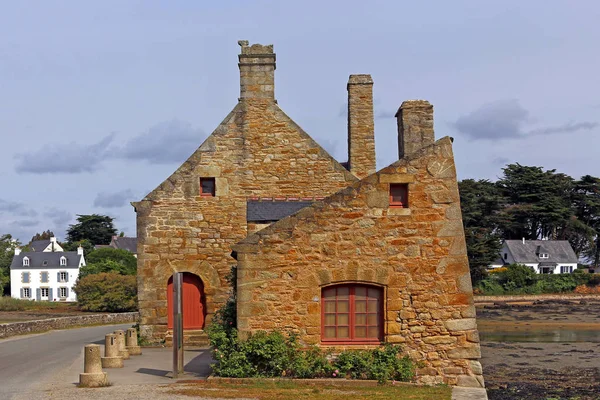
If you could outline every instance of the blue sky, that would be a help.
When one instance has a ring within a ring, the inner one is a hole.
[[[427,99],[434,105],[436,137],[453,136],[459,178],[497,179],[504,164],[514,162],[556,169],[577,178],[585,174],[600,176],[597,151],[600,146],[600,100],[598,96],[600,60],[597,44],[600,33],[600,3],[593,1],[456,1],[412,2],[384,1],[83,1],[4,1],[0,1],[0,151],[0,233],[10,233],[27,243],[34,233],[51,228],[60,238],[78,214],[100,213],[113,216],[118,229],[135,236],[135,214],[128,202],[138,200],[168,177],[204,140],[236,104],[239,92],[238,39],[273,45],[277,54],[276,97],[281,107],[340,161],[346,161],[346,84],[349,74],[370,73],[374,80],[376,146],[379,169],[397,159],[395,110],[406,99]]]

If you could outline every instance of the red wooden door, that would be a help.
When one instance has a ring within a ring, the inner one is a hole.
[[[183,306],[182,310],[183,314],[183,325],[184,329],[203,329],[205,313],[203,284],[199,277],[190,273],[183,273],[183,280],[182,297]],[[167,291],[168,325],[169,329],[173,328],[173,311],[172,307],[173,285],[173,278],[171,277],[168,282]]]

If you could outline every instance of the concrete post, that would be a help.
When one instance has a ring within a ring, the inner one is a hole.
[[[116,334],[107,334],[105,337],[105,356],[101,358],[103,368],[121,368],[124,366],[123,362],[123,358],[119,356],[119,351]]]
[[[125,332],[122,330],[117,330],[113,332],[116,336],[117,344],[119,352],[119,356],[123,358],[124,360],[128,360],[130,357],[129,353],[126,347],[125,338]]]
[[[138,344],[137,334],[137,330],[134,328],[129,328],[128,330],[127,328],[126,339],[126,348],[128,351],[130,355],[141,355],[142,353],[141,348]]]
[[[84,352],[84,373],[80,373],[79,387],[98,387],[107,386],[108,384],[107,374],[102,371],[101,357],[100,350],[100,346],[96,344],[85,345]]]

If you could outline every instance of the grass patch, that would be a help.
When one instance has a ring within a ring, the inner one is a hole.
[[[0,311],[58,311],[62,312],[69,311],[78,312],[77,303],[56,302],[44,301],[34,301],[18,299],[8,296],[0,297]]]
[[[249,383],[231,383],[208,381],[191,384],[187,384],[185,388],[175,387],[169,392],[173,394],[207,398],[226,398],[230,399],[243,398],[250,398],[262,400],[310,400],[314,399],[325,400],[346,400],[350,398],[356,398],[374,400],[384,400],[396,398],[416,400],[451,400],[451,388],[447,386],[419,386],[404,384],[389,384],[374,386],[368,386],[352,385],[351,387],[342,385],[326,385],[318,386],[291,381],[260,381]]]

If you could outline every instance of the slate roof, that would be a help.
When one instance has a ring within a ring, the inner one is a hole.
[[[514,259],[518,263],[537,263],[541,262],[554,263],[577,263],[578,259],[569,242],[564,240],[526,240],[524,245],[522,240],[506,240],[505,243]],[[540,259],[538,256],[539,253],[547,253],[550,258]]]
[[[249,200],[247,203],[247,222],[270,222],[277,221],[290,215],[293,214],[301,209],[313,204],[313,201],[259,201]]]
[[[80,258],[76,251],[64,252],[47,252],[35,251],[33,252],[24,252],[14,256],[10,268],[13,269],[39,269],[60,268],[60,258],[63,256],[67,258],[67,268],[74,268],[79,266]],[[23,266],[23,259],[26,255],[29,259],[29,266]],[[47,261],[47,265],[44,265],[44,261]]]
[[[31,242],[30,247],[32,251],[37,252],[41,252],[51,243],[50,239],[46,239],[44,240],[38,240]]]
[[[137,253],[137,237],[127,237],[113,236],[110,246],[119,249],[124,249],[129,251],[133,253]]]

